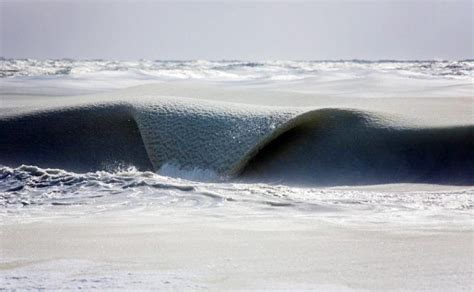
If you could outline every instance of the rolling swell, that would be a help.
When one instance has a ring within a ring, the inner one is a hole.
[[[245,180],[317,185],[351,185],[406,182],[473,185],[472,171],[474,167],[473,140],[473,126],[462,126],[439,128],[401,127],[388,122],[381,116],[371,113],[346,109],[330,108],[313,110],[247,106],[231,104],[161,98],[159,102],[129,103],[107,103],[64,108],[58,108],[25,114],[9,115],[0,118],[0,136],[4,140],[0,144],[0,164],[11,166],[26,164],[84,172],[123,166],[134,166],[140,170],[159,170],[163,165],[174,164],[186,169],[210,169],[223,176],[235,177],[239,176]]]

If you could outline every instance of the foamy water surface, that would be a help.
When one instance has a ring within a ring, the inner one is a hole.
[[[159,173],[147,172],[140,172],[132,168],[112,171],[102,171],[79,174],[57,169],[43,169],[32,166],[23,166],[16,168],[0,167],[0,204],[3,208],[3,214],[9,217],[19,213],[23,216],[73,216],[127,210],[132,211],[155,212],[180,215],[187,214],[222,217],[261,216],[293,216],[318,218],[332,222],[355,224],[381,223],[435,226],[439,227],[449,223],[461,226],[468,226],[473,222],[472,210],[474,204],[472,187],[440,188],[412,185],[396,185],[380,187],[346,187],[328,188],[287,186],[278,184],[250,183],[243,181],[229,181],[204,170],[182,171],[176,169],[171,173],[172,166],[167,166],[165,172],[168,176]],[[175,176],[188,177],[183,179]]]

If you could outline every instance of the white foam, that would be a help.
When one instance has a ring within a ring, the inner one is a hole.
[[[177,212],[184,215],[198,211],[201,215],[219,216],[223,218],[233,218],[243,216],[279,216],[316,218],[320,220],[347,225],[375,226],[382,223],[390,226],[421,227],[437,229],[447,226],[471,229],[474,220],[472,212],[474,188],[470,187],[463,187],[413,184],[331,188],[286,186],[260,183],[259,184],[230,181],[223,181],[212,171],[200,169],[192,169],[184,170],[177,165],[167,164],[157,174],[130,169],[114,173],[101,171],[81,174],[55,169],[43,169],[32,166],[23,166],[16,168],[0,167],[0,204],[5,212],[0,216],[1,222],[6,224],[11,221],[29,222],[44,218],[86,216],[98,213],[112,213],[116,211],[173,214]]]
[[[188,180],[195,181],[209,182],[218,181],[222,178],[215,172],[209,169],[204,169],[197,167],[193,167],[189,168],[183,167],[178,164],[168,163],[164,163],[157,172],[159,175],[171,177],[176,178],[180,178]]]

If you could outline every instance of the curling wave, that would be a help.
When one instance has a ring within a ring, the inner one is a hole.
[[[287,108],[243,105],[190,99],[161,98],[132,102],[115,102],[51,108],[0,116],[0,137],[4,138],[0,146],[0,164],[11,166],[26,164],[84,172],[123,166],[133,166],[140,170],[159,170],[168,165],[177,165],[184,170],[200,169],[213,172],[222,177],[238,177],[254,181],[275,181],[292,184],[329,185],[350,185],[406,182],[472,185],[474,181],[471,175],[474,168],[474,142],[473,126],[427,127],[409,127],[398,124],[379,113],[341,108]]]

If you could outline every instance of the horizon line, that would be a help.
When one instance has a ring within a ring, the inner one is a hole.
[[[346,58],[336,59],[262,59],[258,60],[252,59],[234,59],[230,58],[216,59],[204,59],[200,58],[192,59],[157,59],[139,58],[135,59],[103,58],[72,58],[68,57],[54,58],[27,58],[23,57],[21,58],[0,56],[0,60],[30,60],[45,61],[49,60],[60,61],[118,61],[122,62],[129,61],[142,61],[165,62],[193,62],[197,61],[218,62],[246,62],[250,63],[282,61],[293,62],[374,62],[372,63],[381,62],[448,62],[452,61],[461,62],[474,62],[474,58],[454,59],[445,59],[441,58],[427,59],[393,59],[389,58],[377,59]]]

